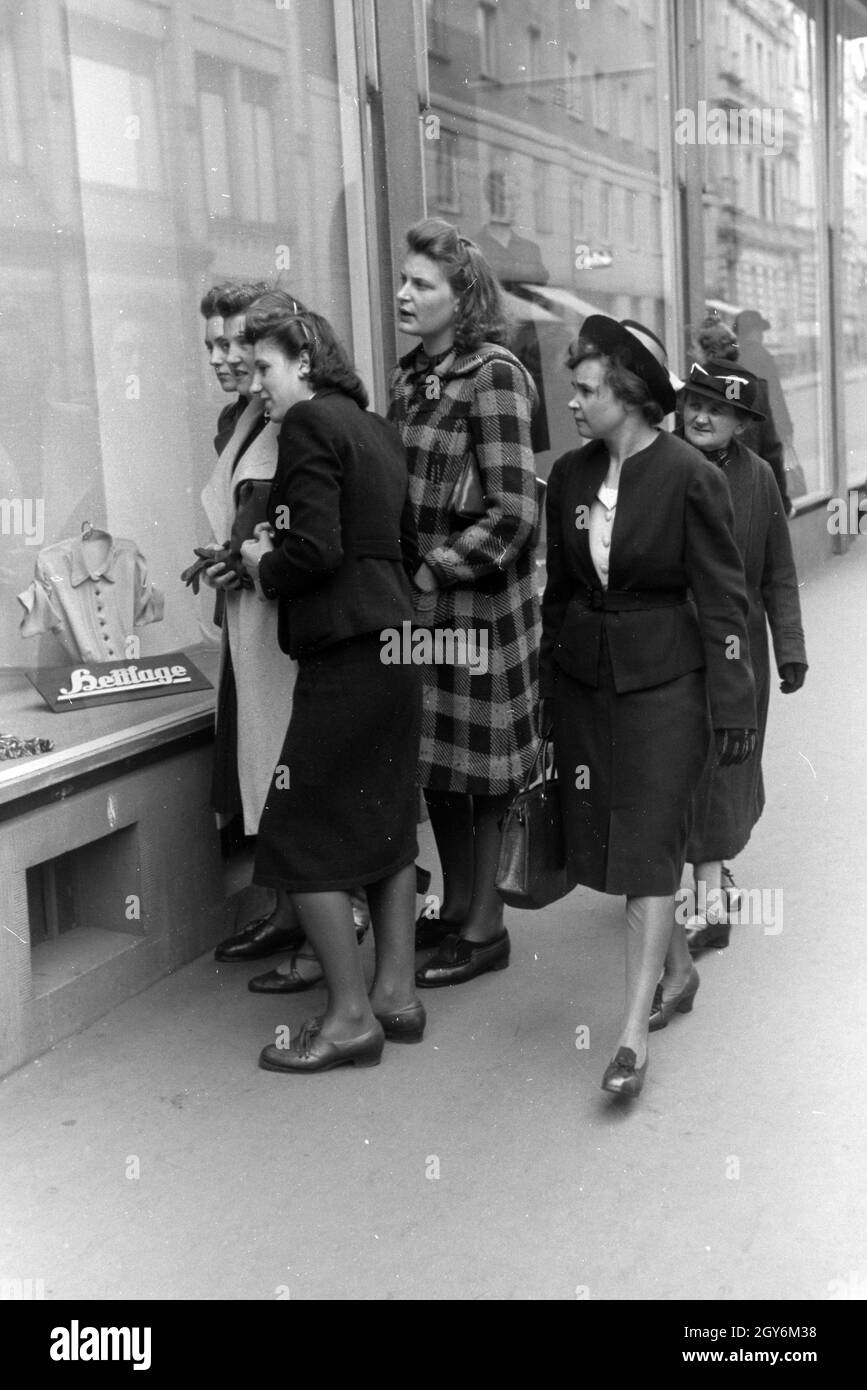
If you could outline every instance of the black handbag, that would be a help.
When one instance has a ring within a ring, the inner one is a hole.
[[[452,490],[447,505],[447,513],[465,526],[470,524],[484,515],[486,510],[480,469],[474,454],[470,453],[465,460],[460,474]]]
[[[565,841],[563,832],[557,775],[548,768],[549,735],[541,739],[523,787],[513,800],[503,820],[496,883],[497,892],[508,905],[531,910],[542,908],[567,895],[577,883],[567,870]],[[537,770],[541,763],[541,780],[533,785]]]

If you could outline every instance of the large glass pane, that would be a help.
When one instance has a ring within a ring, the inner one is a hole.
[[[24,612],[16,597],[32,583],[36,558],[46,546],[79,536],[84,521],[136,544],[146,561],[149,578],[165,595],[165,617],[137,632],[143,652],[160,652],[215,639],[212,592],[194,597],[178,578],[197,546],[211,539],[199,496],[215,462],[213,439],[218,411],[233,398],[220,391],[203,349],[199,300],[207,287],[228,277],[278,281],[333,320],[369,379],[371,359],[353,9],[350,0],[276,6],[272,0],[122,0],[45,0],[26,6],[0,0],[0,352],[4,394],[0,438],[0,669],[62,663],[67,655],[51,630],[25,639],[18,628]]]
[[[863,486],[867,477],[867,11],[863,6],[848,5],[843,9],[842,56],[842,159],[843,205],[841,292],[842,296],[843,362],[845,389],[845,436],[848,477],[850,487]]]
[[[587,315],[599,311],[644,322],[673,346],[680,332],[674,316],[671,220],[675,204],[667,165],[672,141],[659,139],[660,129],[671,130],[667,5],[656,2],[605,5],[578,6],[571,0],[549,0],[529,6],[524,1],[428,0],[426,11],[432,121],[425,122],[427,213],[458,223],[462,232],[478,241],[505,286],[515,326],[512,346],[535,377],[543,401],[534,432],[538,471],[545,476],[554,457],[577,443],[568,409],[569,381],[563,364],[565,348]]]
[[[704,7],[703,82],[695,109],[676,112],[675,140],[694,147],[703,162],[706,308],[736,335],[740,363],[767,381],[776,431],[784,445],[791,495],[795,497],[825,486],[828,474],[822,455],[822,404],[819,376],[819,213],[817,144],[819,137],[816,30],[813,4],[781,0],[724,0]],[[703,356],[697,340],[701,325],[692,325],[696,356]]]

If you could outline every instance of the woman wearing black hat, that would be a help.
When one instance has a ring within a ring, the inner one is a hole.
[[[758,743],[755,759],[735,767],[707,766],[696,799],[696,814],[686,856],[694,867],[697,910],[686,924],[690,952],[728,945],[730,927],[721,882],[723,863],[743,850],[765,803],[761,761],[770,694],[770,665],[766,621],[770,625],[782,693],[789,694],[803,687],[807,666],[796,573],[789,533],[770,466],[744,445],[739,435],[762,414],[756,407],[756,377],[744,368],[726,361],[709,361],[705,367],[694,366],[686,383],[683,400],[683,436],[725,474],[734,511],[734,537],[744,563],[749,604],[748,629],[751,661],[757,689]]]
[[[585,446],[561,457],[552,468],[547,497],[548,581],[543,601],[540,728],[553,727],[570,871],[578,881],[601,892],[626,895],[626,1007],[617,1051],[602,1080],[603,1089],[626,1097],[639,1094],[647,1066],[647,1037],[654,995],[661,973],[662,1011],[690,1011],[698,985],[682,926],[675,922],[675,899],[685,860],[692,796],[701,776],[710,743],[708,699],[720,762],[728,764],[749,758],[755,743],[755,689],[748,658],[744,573],[731,532],[731,510],[723,477],[687,444],[656,428],[676,404],[660,346],[604,315],[589,317],[567,355],[575,394],[569,404]],[[726,659],[731,636],[740,643],[740,659]]]

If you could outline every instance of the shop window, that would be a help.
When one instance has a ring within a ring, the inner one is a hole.
[[[844,422],[848,482],[850,488],[863,487],[867,478],[867,276],[867,17],[861,7],[847,5],[844,9],[840,56],[843,81],[840,97],[840,110],[847,129],[860,135],[861,139],[849,138],[843,143],[840,174],[842,182],[842,226],[840,239],[843,268],[842,305],[842,371],[845,407]]]
[[[24,161],[23,139],[19,99],[18,81],[15,63],[15,54],[11,40],[0,33],[0,165],[21,165]]]
[[[479,243],[510,296],[516,349],[543,389],[546,447],[537,449],[537,468],[544,477],[551,460],[574,445],[574,427],[568,410],[569,382],[563,367],[563,347],[590,312],[626,313],[622,305],[638,305],[653,330],[670,336],[671,287],[678,280],[661,213],[663,191],[668,202],[674,198],[657,148],[661,117],[672,90],[670,6],[654,3],[643,11],[655,21],[649,28],[637,2],[617,7],[616,25],[578,8],[572,0],[552,0],[537,9],[508,4],[470,9],[464,0],[443,0],[443,19],[455,33],[477,23],[482,76],[497,76],[493,52],[494,24],[501,53],[527,54],[531,32],[541,31],[540,57],[526,60],[528,82],[479,83],[470,54],[459,73],[457,64],[430,63],[431,108],[460,140],[462,170],[482,170],[482,178],[463,178],[460,227]],[[425,144],[429,210],[440,211],[437,141]],[[528,92],[543,99],[528,101]]]
[[[815,75],[817,64],[814,0],[754,0],[749,11],[755,30],[743,34],[743,63],[739,72],[721,58],[717,45],[707,44],[702,51],[703,77],[700,89],[720,123],[724,138],[715,142],[705,133],[695,156],[702,160],[706,191],[700,232],[705,245],[707,299],[720,307],[720,316],[737,337],[741,363],[768,381],[771,408],[793,477],[802,475],[808,493],[823,487],[828,463],[823,457],[823,393],[819,373],[819,162],[817,156],[820,126]],[[775,90],[775,73],[791,62],[804,79],[804,88]]]

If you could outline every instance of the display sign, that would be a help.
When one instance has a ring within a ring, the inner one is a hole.
[[[189,692],[213,688],[212,684],[183,652],[173,652],[117,662],[82,662],[26,672],[28,678],[54,712],[66,712],[74,709]]]

